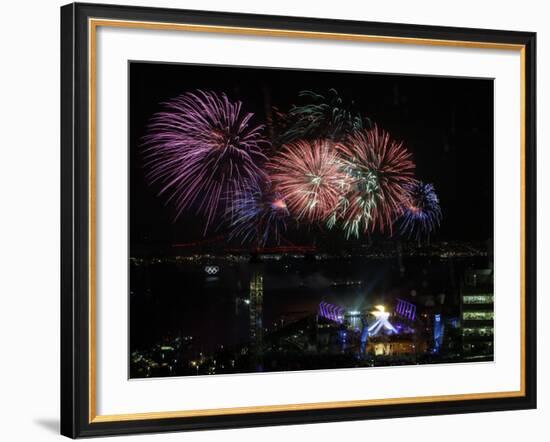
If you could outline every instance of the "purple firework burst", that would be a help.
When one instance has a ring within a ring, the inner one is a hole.
[[[409,195],[407,202],[405,204],[403,214],[400,219],[400,232],[404,235],[419,241],[423,238],[429,237],[430,233],[439,226],[442,216],[442,212],[439,204],[439,200],[432,184],[426,184],[419,181],[406,187]]]
[[[239,238],[242,243],[247,242],[255,242],[258,247],[264,246],[268,242],[269,238],[273,238],[279,244],[281,233],[286,230],[286,221],[290,215],[286,204],[279,193],[272,191],[264,191],[257,187],[237,194],[233,197],[233,209],[228,215],[230,222],[230,238]]]
[[[242,193],[245,189],[256,186],[266,178],[260,167],[265,158],[261,148],[269,143],[262,134],[263,125],[251,125],[252,113],[243,112],[241,101],[231,102],[225,94],[218,95],[214,92],[199,90],[193,93],[188,92],[164,103],[165,109],[152,117],[147,134],[144,138],[144,150],[146,174],[151,185],[159,186],[158,195],[167,195],[167,203],[172,203],[176,208],[175,221],[185,209],[206,216],[205,233],[218,213],[223,213],[232,203],[232,195]]]

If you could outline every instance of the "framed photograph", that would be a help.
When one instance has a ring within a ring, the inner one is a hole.
[[[62,200],[61,255],[61,433],[72,437],[306,423],[536,408],[535,33],[85,4],[71,4],[61,8],[61,196]]]

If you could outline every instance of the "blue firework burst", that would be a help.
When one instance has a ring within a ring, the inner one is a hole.
[[[401,234],[408,237],[419,241],[428,237],[435,229],[439,227],[442,217],[442,212],[439,203],[438,197],[432,184],[427,184],[419,181],[407,187],[409,195],[407,202],[405,204],[399,227]]]
[[[253,187],[252,189],[237,193],[232,196],[232,209],[227,214],[230,221],[229,225],[230,229],[230,239],[239,239],[243,243],[255,243],[257,247],[262,247],[272,238],[274,242],[279,243],[281,233],[286,230],[286,222],[289,216],[289,212],[284,200],[278,192],[267,190],[263,190],[258,187]]]

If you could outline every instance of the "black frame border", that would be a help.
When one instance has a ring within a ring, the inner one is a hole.
[[[61,434],[72,438],[111,435],[294,424],[497,411],[536,408],[536,116],[536,33],[372,22],[366,22],[158,8],[74,3],[61,7]],[[235,27],[417,38],[523,45],[525,53],[525,264],[524,282],[525,298],[525,396],[515,397],[337,408],[259,413],[100,422],[89,422],[89,356],[88,229],[89,225],[88,150],[89,133],[88,128],[89,107],[88,88],[88,18],[192,24]]]

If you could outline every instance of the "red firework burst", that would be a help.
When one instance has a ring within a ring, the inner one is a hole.
[[[372,202],[369,216],[370,222],[364,224],[364,230],[379,228],[382,233],[388,229],[391,233],[394,220],[402,213],[404,204],[407,199],[409,186],[415,182],[414,173],[415,166],[410,152],[406,150],[402,143],[391,138],[389,133],[379,128],[375,125],[374,129],[358,131],[349,136],[345,142],[335,146],[338,152],[356,180],[352,190],[353,194],[345,196],[350,206],[343,214],[344,222],[350,224],[357,221],[357,214],[363,210],[362,206],[354,209],[355,200],[363,203],[369,198]],[[361,176],[368,180],[377,182],[367,185],[356,185],[361,183]],[[368,196],[364,192],[371,192]]]
[[[302,219],[308,222],[316,222],[326,220],[348,186],[350,177],[344,171],[336,150],[332,142],[328,140],[317,140],[312,142],[302,141],[297,141],[284,145],[281,151],[273,158],[268,167],[269,172],[276,189],[285,201],[291,214],[299,220]]]

